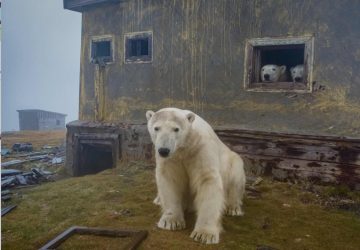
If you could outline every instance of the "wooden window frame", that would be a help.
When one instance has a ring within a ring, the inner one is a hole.
[[[285,92],[308,93],[312,93],[312,78],[314,54],[314,36],[303,36],[301,37],[268,38],[260,38],[250,39],[246,41],[245,49],[244,72],[244,87],[246,91],[263,92]],[[266,83],[254,80],[256,76],[260,76],[261,64],[260,52],[262,47],[277,46],[293,46],[296,45],[304,45],[304,83],[282,82]]]

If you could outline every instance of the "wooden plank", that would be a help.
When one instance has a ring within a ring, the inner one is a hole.
[[[236,152],[240,154],[243,153],[258,155],[285,157],[293,159],[298,159],[314,161],[341,163],[360,165],[360,147],[357,146],[350,143],[339,145],[335,143],[330,145],[322,144],[314,145],[311,143],[300,143],[297,141],[287,140],[289,141],[278,141],[274,140],[270,141],[258,139],[240,138],[222,138],[224,143],[225,143]]]
[[[303,179],[327,183],[343,184],[354,187],[360,183],[360,168],[356,166],[352,165],[311,161],[290,159],[266,156],[259,156],[246,154],[242,154],[242,156],[250,160],[251,164],[248,167],[250,172],[259,175],[259,174],[270,175],[279,180],[294,179]]]
[[[303,179],[327,183],[344,184],[356,189],[360,189],[360,139],[342,137],[292,134],[258,131],[244,130],[232,128],[216,128],[216,132],[224,143],[228,145],[231,149],[249,160],[251,166],[248,170],[254,174],[259,175],[263,174],[272,176],[277,179],[283,180],[290,179]]]

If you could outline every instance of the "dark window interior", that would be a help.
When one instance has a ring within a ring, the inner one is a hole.
[[[254,69],[253,73],[251,77],[253,83],[257,83],[261,82],[260,74],[262,66],[269,64],[273,64],[281,66],[284,65],[286,66],[286,71],[288,82],[292,82],[290,72],[290,68],[300,64],[306,65],[305,60],[305,44],[296,44],[294,45],[281,45],[259,46],[255,46],[253,56]],[[306,79],[306,76],[303,78]]]
[[[302,43],[302,45],[282,46],[275,46],[259,47],[261,55],[261,67],[267,64],[286,65],[288,70],[289,69],[299,64],[304,64],[304,51],[305,47]]]
[[[145,33],[139,33],[127,35],[125,37],[125,62],[129,63],[134,62],[140,63],[143,62],[151,62],[152,60],[152,34],[148,32],[143,32]]]
[[[131,52],[130,56],[145,56],[149,54],[148,45],[148,39],[146,38],[144,39],[132,39],[130,40],[131,48]]]
[[[92,49],[91,53],[92,61],[95,63],[107,62],[111,62],[112,60],[112,54],[111,41],[92,41]]]
[[[112,168],[114,164],[113,160],[112,149],[111,145],[103,144],[81,144],[81,148],[79,170],[79,175],[93,174],[97,173],[106,169]]]
[[[56,125],[60,125],[60,120],[56,120]]]

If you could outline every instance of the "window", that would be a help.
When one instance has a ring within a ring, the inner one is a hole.
[[[56,125],[59,126],[61,123],[61,121],[57,119],[56,121]]]
[[[131,33],[125,34],[125,63],[148,63],[152,62],[152,32],[134,32],[136,33]]]
[[[96,38],[92,38],[91,43],[91,62],[95,64],[100,64],[98,65],[104,66],[109,63],[113,62],[113,49],[112,38],[110,37],[98,37]]]
[[[265,38],[251,39],[247,41],[245,51],[245,71],[244,84],[246,90],[253,91],[286,92],[312,92],[312,76],[313,54],[313,37],[292,37],[290,38]]]

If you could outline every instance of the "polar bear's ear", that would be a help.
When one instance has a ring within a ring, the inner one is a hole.
[[[186,115],[187,118],[190,123],[192,123],[195,119],[195,114],[194,113],[190,113]]]
[[[148,110],[146,113],[146,117],[148,121],[149,121],[154,114],[155,114],[154,111]]]
[[[280,66],[280,70],[281,74],[284,74],[286,71],[286,67],[287,66],[284,65]]]

